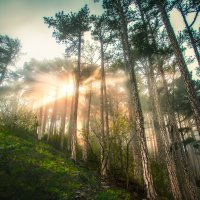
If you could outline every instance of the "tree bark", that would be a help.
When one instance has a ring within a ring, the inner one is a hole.
[[[73,115],[72,119],[73,119],[72,123],[72,127],[71,144],[71,159],[75,161],[76,161],[76,154],[77,136],[77,122],[78,108],[79,90],[80,78],[80,74],[81,56],[81,40],[82,38],[80,33],[78,40],[78,63],[76,71],[76,77],[75,82],[76,80],[75,88],[74,105]]]
[[[200,135],[200,104],[196,94],[195,89],[190,76],[188,69],[183,56],[177,40],[174,32],[170,22],[166,11],[162,2],[159,0],[158,2],[157,0],[157,5],[160,11],[162,19],[168,34],[170,41],[171,41],[172,47],[176,57],[181,75],[184,81],[185,86],[187,93],[188,98],[190,102],[194,115],[196,123],[197,129]]]
[[[86,162],[88,160],[88,156],[89,140],[89,134],[90,116],[91,105],[92,93],[92,83],[91,81],[89,88],[89,94],[87,95],[88,97],[88,105],[87,112],[86,121],[84,129],[84,141],[83,156],[83,160]]]
[[[42,128],[42,134],[43,136],[46,132],[46,126],[48,115],[48,106],[46,105],[44,105],[44,111],[43,115]]]
[[[66,122],[67,108],[67,102],[68,104],[67,97],[67,93],[64,98],[65,98],[64,101],[64,105],[62,111],[61,119],[60,130],[60,147],[63,151],[64,144],[64,140],[65,128]]]
[[[102,140],[101,159],[101,175],[103,176],[107,176],[107,160],[106,162],[107,156],[107,147],[106,143],[105,126],[105,120],[104,116],[105,108],[105,92],[104,88],[105,80],[104,61],[104,55],[103,42],[102,38],[100,38],[101,54],[101,82],[100,95],[101,119],[101,136]]]
[[[50,127],[49,126],[49,131],[47,139],[47,142],[49,142],[51,138],[54,134],[56,122],[57,112],[57,97],[58,89],[56,86],[55,98],[54,102],[53,107],[51,118]]]
[[[174,156],[176,162],[177,168],[181,173],[181,179],[184,181],[185,185],[183,183],[183,188],[182,193],[185,194],[186,198],[193,200],[197,200],[198,198],[197,190],[195,180],[187,161],[187,159],[182,145],[181,140],[178,129],[175,115],[173,109],[172,105],[169,99],[169,93],[167,87],[167,83],[164,76],[164,72],[161,65],[157,65],[161,75],[161,79],[164,87],[164,92],[165,90],[167,104],[169,120],[169,124],[171,128],[169,132],[171,137],[172,143],[172,152]]]
[[[136,132],[138,137],[141,155],[143,168],[143,176],[146,189],[147,193],[147,198],[153,200],[157,198],[157,194],[156,194],[153,182],[152,173],[151,175],[150,165],[147,147],[144,125],[144,120],[140,102],[137,84],[134,68],[135,62],[134,64],[134,60],[132,57],[131,49],[129,43],[128,36],[127,23],[125,19],[124,12],[120,1],[118,0],[117,2],[119,11],[120,21],[120,27],[122,32],[123,42],[122,40],[123,49],[125,53],[125,57],[127,58],[127,63],[128,65],[131,90],[131,95],[133,102],[134,112],[135,118]]]
[[[168,142],[167,133],[165,126],[164,119],[161,110],[158,94],[153,70],[151,64],[150,67],[150,75],[152,83],[153,91],[153,97],[156,110],[156,116],[159,122],[160,129],[162,141],[163,145],[164,143],[163,149],[164,147],[165,160],[169,177],[171,188],[172,193],[175,200],[182,200],[182,195],[180,189],[178,180],[177,175],[175,164],[173,160],[172,154],[170,152],[170,146]]]

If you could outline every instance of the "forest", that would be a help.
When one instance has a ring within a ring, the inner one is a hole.
[[[103,11],[102,15],[91,14],[89,4],[74,12],[59,11],[53,16],[44,16],[41,20],[47,29],[51,30],[53,40],[65,47],[64,56],[41,60],[33,58],[12,70],[12,66],[21,56],[23,47],[20,40],[6,35],[0,35],[0,199],[5,200],[77,200],[133,200],[200,200],[200,22],[199,18],[200,8],[200,0],[95,0],[90,4],[101,4]],[[177,32],[171,24],[173,20],[183,23],[184,30]],[[174,19],[170,17],[174,10],[179,13],[180,18]]]

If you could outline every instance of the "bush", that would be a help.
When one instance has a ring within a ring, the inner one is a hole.
[[[30,108],[30,107],[26,102],[22,101],[12,98],[2,98],[4,99],[0,99],[0,130],[4,132],[10,133],[26,137],[31,136],[36,136],[37,126],[37,118],[35,114]]]

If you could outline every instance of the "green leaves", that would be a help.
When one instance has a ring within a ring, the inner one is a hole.
[[[17,39],[13,39],[6,35],[5,36],[1,35],[0,36],[0,64],[6,64],[6,65],[15,61],[15,59],[19,53],[20,49],[21,49],[21,45],[19,40]]]
[[[76,43],[77,37],[78,37],[84,33],[82,32],[88,31],[90,27],[89,26],[89,9],[87,5],[86,5],[77,13],[72,13],[64,14],[64,11],[56,13],[54,18],[52,17],[44,17],[44,21],[47,25],[48,23],[48,27],[52,27],[54,29],[53,33],[53,37],[55,37],[58,42],[62,42],[66,43],[67,42],[71,43],[71,45],[76,45]]]
[[[4,79],[7,68],[8,65],[14,63],[15,61],[15,60],[19,54],[21,47],[20,41],[17,39],[13,39],[6,35],[5,36],[1,35],[0,36],[0,85],[3,80]]]

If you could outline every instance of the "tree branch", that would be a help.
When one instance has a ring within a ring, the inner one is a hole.
[[[194,18],[192,22],[189,26],[189,28],[191,28],[195,22],[197,18],[200,11],[197,11]]]

